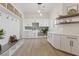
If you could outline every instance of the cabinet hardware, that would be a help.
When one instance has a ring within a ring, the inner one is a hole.
[[[73,41],[70,41],[70,46],[73,47]]]
[[[73,48],[73,41],[71,41],[71,45]]]
[[[70,47],[71,45],[71,40],[70,42]]]

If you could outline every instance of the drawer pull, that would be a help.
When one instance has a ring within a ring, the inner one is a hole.
[[[73,47],[73,41],[70,41],[70,46]]]

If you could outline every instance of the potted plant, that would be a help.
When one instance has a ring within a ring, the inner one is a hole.
[[[0,29],[0,39],[3,39],[4,31],[3,29]]]
[[[0,39],[3,39],[4,31],[3,29],[0,29]],[[0,45],[0,52],[1,50],[1,43]]]
[[[46,35],[47,35],[48,29],[49,28],[43,28],[42,31],[43,34]]]

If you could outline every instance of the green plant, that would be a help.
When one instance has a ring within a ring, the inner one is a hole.
[[[46,34],[47,36],[48,28],[44,28],[43,30],[42,28],[42,32],[45,36]]]
[[[4,30],[2,29],[0,29],[0,39],[2,39],[4,34]]]
[[[75,9],[70,9],[67,13],[69,14],[67,15],[72,15],[77,14],[77,10]]]

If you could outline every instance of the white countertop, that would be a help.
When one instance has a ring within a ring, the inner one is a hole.
[[[75,34],[63,33],[59,33],[51,32],[47,32],[53,34],[63,35],[74,36],[79,36],[79,34]]]

